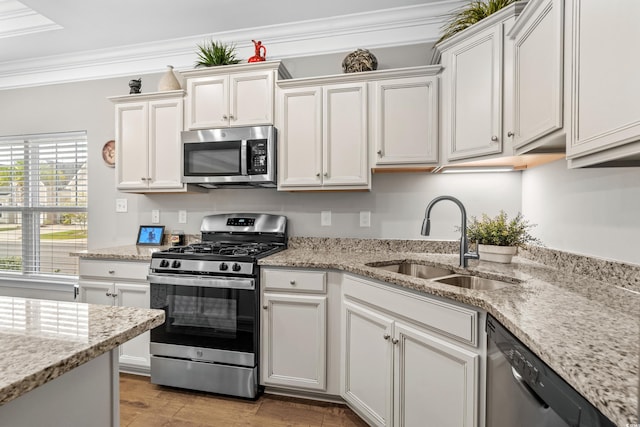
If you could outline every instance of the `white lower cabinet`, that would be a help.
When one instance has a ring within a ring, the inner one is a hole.
[[[149,308],[150,304],[149,285],[146,279],[148,268],[148,262],[115,262],[107,260],[86,260],[80,259],[79,301],[84,303],[145,308]],[[148,373],[150,366],[150,355],[149,351],[150,333],[146,332],[123,344],[119,348],[119,361],[122,370],[144,373]]]
[[[339,315],[340,299],[338,274],[319,270],[263,268],[261,272],[262,301],[260,361],[261,377],[260,383],[268,387],[279,388],[322,394],[338,395],[339,378]]]
[[[442,309],[444,302],[436,300],[433,307],[426,297],[416,296],[359,279],[346,277],[343,283],[342,322],[343,320],[341,395],[353,409],[374,426],[476,427],[480,425],[479,399],[481,350],[465,344],[467,337],[448,336],[450,331],[435,332],[427,321],[432,311]],[[466,322],[477,333],[477,318],[471,310],[452,305],[447,321],[453,324]],[[423,315],[417,310],[414,318],[414,309],[423,310]],[[421,308],[419,301],[425,300]]]

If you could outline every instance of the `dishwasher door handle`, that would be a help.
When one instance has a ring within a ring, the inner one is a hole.
[[[511,371],[513,377],[519,385],[524,390],[529,394],[544,408],[549,408],[549,405],[529,386],[521,375],[516,371],[515,367],[511,366]]]

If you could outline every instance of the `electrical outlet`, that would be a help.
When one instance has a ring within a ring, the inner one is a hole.
[[[127,204],[127,199],[116,199],[116,212],[127,212],[128,209]]]
[[[151,222],[152,224],[156,224],[160,223],[160,214],[159,210],[155,209],[151,211]]]
[[[178,223],[182,224],[186,224],[187,222],[187,211],[185,210],[179,210],[178,213]]]
[[[321,226],[331,226],[331,211],[321,211]]]
[[[369,211],[361,211],[360,214],[360,227],[370,227],[371,225],[371,212]]]

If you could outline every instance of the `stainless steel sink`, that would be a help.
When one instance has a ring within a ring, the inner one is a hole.
[[[443,277],[433,280],[436,282],[474,290],[495,290],[512,285],[510,283],[501,281],[466,275],[452,275],[447,277]]]
[[[418,264],[407,262],[401,262],[403,263],[398,263],[386,265],[372,264],[368,264],[366,265],[393,272],[426,279],[430,279],[438,277],[448,276],[454,273],[452,270],[440,267]]]

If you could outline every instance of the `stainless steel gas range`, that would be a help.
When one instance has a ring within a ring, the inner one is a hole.
[[[246,213],[242,214],[217,214],[204,217],[201,225],[202,243],[170,248],[153,254],[148,278],[150,283],[152,308],[165,310],[166,324],[151,330],[151,382],[157,384],[251,398],[257,397],[258,388],[259,302],[259,274],[258,259],[284,249],[287,243],[287,220],[285,216]]]

